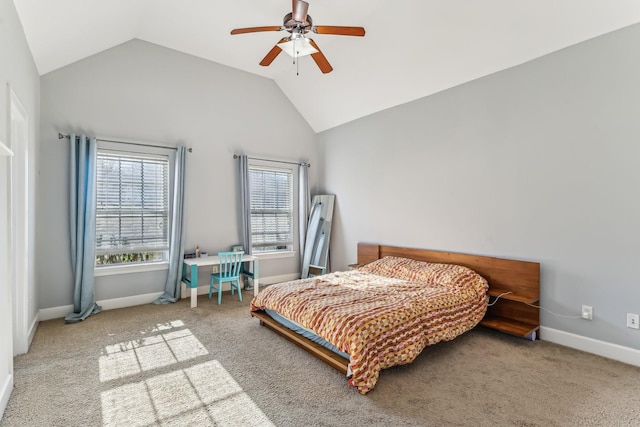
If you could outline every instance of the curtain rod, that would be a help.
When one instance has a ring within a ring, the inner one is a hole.
[[[138,146],[150,147],[166,149],[176,150],[176,147],[172,147],[160,145],[152,144],[139,143],[127,141],[113,140],[100,138],[96,138],[96,140],[107,142],[126,144]],[[70,139],[70,135],[65,135],[58,131],[58,139]],[[186,149],[191,153],[193,148]]]
[[[262,158],[248,157],[249,159],[254,160],[266,161],[271,162],[288,164],[299,165],[306,165],[307,167],[311,167],[310,163],[301,162],[303,163],[285,161],[277,160],[266,159]],[[234,154],[232,158],[237,159],[241,157],[235,154]]]

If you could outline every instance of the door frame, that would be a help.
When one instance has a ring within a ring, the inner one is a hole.
[[[10,255],[9,282],[12,288],[13,300],[13,356],[28,352],[29,341],[29,306],[31,283],[29,271],[29,146],[29,119],[26,111],[13,89],[8,84],[9,104],[9,113],[8,128],[9,146],[14,155],[10,167],[10,212],[9,217],[10,228],[9,239]]]

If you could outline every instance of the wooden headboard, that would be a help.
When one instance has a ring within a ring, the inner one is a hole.
[[[539,300],[540,264],[535,262],[514,260],[483,256],[422,249],[407,248],[374,244],[358,243],[358,264],[366,264],[387,256],[395,256],[435,263],[441,263],[461,265],[470,268],[485,278],[489,284],[489,296],[494,297],[500,297],[496,303],[488,308],[487,313],[481,324],[504,332],[523,337],[535,338],[540,325],[539,320],[539,308],[535,307]]]

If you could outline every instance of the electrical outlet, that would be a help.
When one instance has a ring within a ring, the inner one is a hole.
[[[582,305],[582,318],[588,320],[592,320],[593,318],[593,308],[592,306]]]
[[[640,329],[640,318],[639,314],[627,313],[627,327],[630,328],[636,329]]]
[[[213,265],[212,268],[212,273],[218,273],[219,271],[219,266],[217,265]]]

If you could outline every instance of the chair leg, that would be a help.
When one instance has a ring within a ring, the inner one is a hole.
[[[222,293],[222,283],[224,282],[218,281],[218,289],[217,287],[218,293],[218,305],[222,304],[221,303]]]
[[[210,300],[212,297],[213,288],[214,284],[214,280],[213,277],[211,277],[210,282],[210,287],[208,297]]]
[[[240,280],[241,279],[237,278],[236,279],[238,294],[239,301],[242,301],[242,296],[240,284]]]

